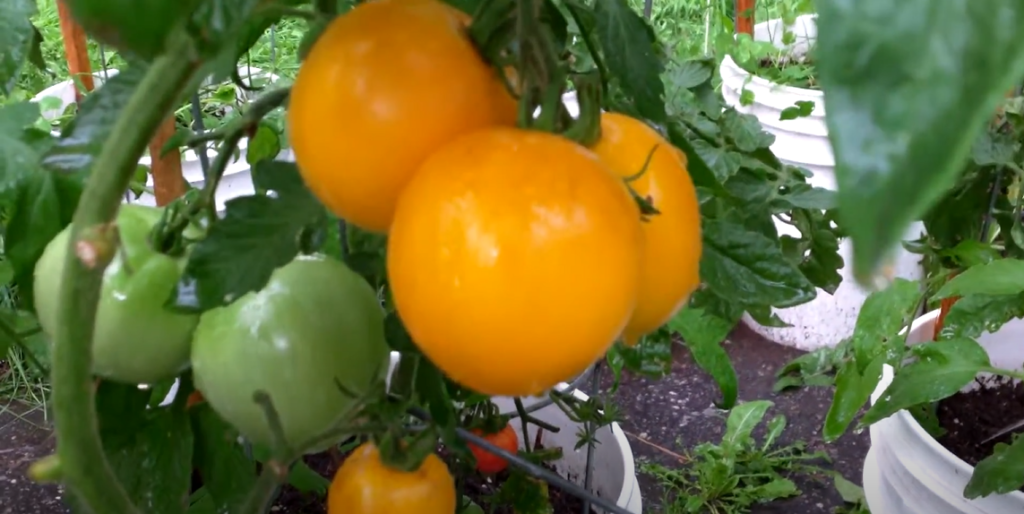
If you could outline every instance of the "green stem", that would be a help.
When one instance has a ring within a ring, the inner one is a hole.
[[[529,440],[528,421],[528,416],[520,397],[515,397],[514,402],[515,406],[520,418],[523,437],[523,446],[526,452],[531,452],[531,445]]]
[[[1021,372],[1004,369],[993,367],[986,367],[980,371],[987,372],[993,374],[1002,376],[1013,379],[1020,380],[1024,381],[1024,372]]]
[[[111,227],[141,156],[155,130],[171,111],[198,66],[191,41],[183,35],[170,43],[169,51],[154,62],[120,114],[95,163],[74,216],[62,284],[52,365],[53,404],[59,455],[67,486],[93,512],[108,514],[138,513],[106,458],[99,433],[91,368],[95,318],[104,271],[116,252],[116,232]]]

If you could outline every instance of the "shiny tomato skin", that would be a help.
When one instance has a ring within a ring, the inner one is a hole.
[[[504,459],[480,447],[470,443],[469,448],[476,460],[476,468],[480,473],[487,474],[496,474],[507,468],[508,462]],[[518,437],[514,429],[511,425],[506,425],[502,430],[496,433],[486,435],[480,430],[472,431],[497,447],[514,454],[518,451],[519,445]]]
[[[642,269],[641,290],[636,308],[623,333],[623,342],[630,347],[646,334],[655,331],[674,316],[700,284],[699,266],[702,253],[701,218],[696,190],[687,171],[685,155],[644,122],[623,114],[606,112],[601,117],[601,137],[591,148],[612,170],[624,178],[636,176],[651,156],[645,172],[629,184],[637,194],[650,200],[660,214],[650,216],[647,222],[641,224],[644,232],[644,259]]]
[[[355,401],[348,393],[359,396],[381,383],[387,368],[390,352],[384,339],[383,312],[373,288],[341,262],[321,255],[299,257],[275,271],[262,290],[246,294],[230,304],[203,313],[192,344],[193,377],[196,387],[214,410],[255,444],[271,444],[273,437],[263,409],[253,401],[254,392],[265,391],[280,416],[287,443],[299,448],[321,435],[350,413]],[[301,448],[312,452],[323,448]],[[337,387],[336,379],[348,392]]]
[[[636,304],[642,246],[639,211],[623,184],[592,152],[558,135],[510,128],[489,128],[463,137],[441,148],[426,161],[401,196],[388,242],[387,270],[396,309],[414,342],[448,377],[473,390],[489,395],[526,396],[537,394],[579,374],[601,356],[620,334]]]
[[[121,248],[104,272],[96,318],[92,353],[94,373],[106,379],[124,383],[149,384],[173,377],[188,367],[191,337],[199,316],[171,311],[164,306],[181,275],[185,262],[157,252],[148,242],[149,233],[162,217],[162,209],[138,205],[122,205],[116,218]],[[34,302],[40,326],[51,338],[56,331],[60,290],[71,227],[69,226],[48,243],[34,270]]]
[[[364,229],[382,233],[387,232],[399,193],[425,158],[438,147],[460,135],[498,122],[501,115],[496,105],[496,72],[480,57],[465,30],[466,16],[438,0],[380,0],[362,3],[333,21],[313,46],[299,72],[292,91],[287,115],[290,135],[299,169],[312,192],[335,214]]]
[[[349,455],[335,474],[328,492],[328,514],[450,514],[455,512],[457,504],[454,480],[445,463],[436,455],[430,454],[417,470],[409,473],[393,469],[383,464],[378,450],[373,443],[365,443]]]

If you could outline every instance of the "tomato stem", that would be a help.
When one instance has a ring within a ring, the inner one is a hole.
[[[528,415],[522,402],[521,398],[516,397],[514,400],[515,406],[520,418],[523,437],[523,443],[524,449],[527,453],[531,452],[531,448],[528,429],[529,425]]]
[[[173,255],[183,248],[183,232],[193,219],[205,210],[210,226],[217,221],[215,195],[226,168],[232,161],[236,148],[243,137],[258,126],[263,117],[286,102],[290,95],[291,89],[286,87],[272,90],[262,95],[252,103],[241,117],[216,130],[195,136],[186,141],[186,146],[193,149],[211,141],[222,140],[217,156],[204,175],[204,185],[198,200],[190,203],[182,210],[175,207],[168,208],[175,215],[169,216],[167,222],[158,224],[154,229],[152,240],[159,251]]]
[[[92,168],[93,172],[86,185],[73,219],[60,296],[52,364],[53,403],[59,456],[64,477],[69,488],[91,511],[107,514],[125,514],[138,512],[114,473],[106,457],[99,434],[92,375],[92,349],[95,318],[104,272],[109,261],[86,264],[75,250],[84,235],[99,233],[96,229],[113,223],[141,156],[154,132],[172,110],[199,65],[194,46],[183,29],[173,33],[166,53],[154,61],[124,107]],[[106,231],[109,237],[115,237],[114,231]]]

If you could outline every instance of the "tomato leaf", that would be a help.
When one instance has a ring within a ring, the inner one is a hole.
[[[785,258],[777,242],[762,234],[754,232],[739,224],[723,220],[705,219],[703,226],[704,251],[701,261],[701,279],[716,294],[727,300],[743,303],[770,305],[777,307],[787,307],[807,302],[815,298],[816,292],[815,288],[792,262]]]
[[[178,307],[186,310],[203,311],[226,304],[249,292],[258,290],[264,286],[275,269],[288,263],[300,252],[300,236],[305,228],[316,223],[324,216],[325,210],[305,187],[294,164],[280,161],[260,161],[253,170],[254,180],[258,188],[268,191],[268,195],[243,196],[226,202],[226,216],[211,227],[207,237],[193,246],[184,274],[172,295],[172,302]]]
[[[678,312],[669,323],[669,327],[681,335],[684,343],[700,368],[711,375],[721,390],[723,397],[717,407],[727,410],[733,408],[737,401],[738,382],[735,370],[727,353],[721,345],[725,340],[735,324],[706,312],[699,308],[687,307]]]
[[[38,103],[28,102],[21,102],[0,106],[0,195],[4,195],[10,190],[16,187],[22,178],[38,167],[39,157],[37,149],[26,138],[27,134],[26,130],[33,125],[40,115]]]
[[[860,422],[861,426],[866,426],[886,418],[899,411],[919,404],[941,400],[958,392],[965,386],[974,380],[979,372],[990,366],[987,352],[976,342],[970,339],[960,338],[916,345],[913,350],[917,360],[897,370],[892,382],[874,405],[865,413]]]
[[[908,227],[954,185],[983,124],[990,119],[1003,95],[1024,73],[1024,40],[1017,34],[1024,21],[1024,4],[1016,0],[937,2],[929,0],[821,0],[816,4],[818,33],[815,63],[825,98],[826,118],[835,155],[841,220],[854,244],[853,268],[857,279],[865,284]]]
[[[941,339],[966,338],[978,338],[985,332],[996,332],[1004,323],[1017,318],[1024,318],[1024,294],[1017,295],[972,295],[963,297],[956,301],[947,313],[944,319],[940,335]]]
[[[88,168],[107,140],[117,119],[123,111],[136,87],[141,81],[147,68],[144,64],[130,66],[111,78],[83,99],[79,107],[78,113],[62,132],[62,136],[43,160],[43,165],[49,169],[67,171],[84,170]]]
[[[249,139],[248,145],[246,151],[246,162],[252,166],[261,161],[273,159],[281,152],[281,142],[280,137],[272,127],[265,123],[261,123],[258,127],[255,135]]]
[[[671,333],[666,330],[660,330],[646,335],[633,347],[628,347],[617,341],[606,353],[606,360],[613,375],[613,381],[612,391],[617,390],[621,376],[621,371],[626,370],[638,374],[657,379],[668,375],[671,371],[673,342]]]
[[[326,494],[330,486],[330,481],[308,466],[305,462],[300,460],[294,464],[289,473],[289,484],[301,492],[314,493],[322,496]]]
[[[666,112],[664,102],[664,85],[661,79],[663,68],[661,57],[655,50],[659,47],[655,33],[651,27],[637,12],[632,9],[626,0],[597,0],[594,6],[595,24],[596,32],[604,53],[606,63],[610,71],[633,99],[640,114],[653,121],[660,123],[666,121]]]
[[[823,437],[826,442],[832,442],[842,435],[857,414],[870,398],[872,393],[879,383],[885,361],[884,355],[879,355],[869,363],[863,373],[858,370],[857,363],[852,359],[844,362],[836,374],[833,400],[826,417],[823,429]]]
[[[145,512],[159,514],[177,514],[186,512],[191,482],[193,447],[193,435],[183,401],[166,408],[146,409],[150,393],[135,386],[102,381],[99,386],[96,395],[101,437],[108,460],[119,480],[135,504]]]
[[[32,169],[30,174],[21,181],[15,193],[12,215],[6,227],[4,251],[15,272],[15,282],[19,287],[18,291],[23,307],[33,311],[33,275],[36,262],[42,254],[47,244],[70,223],[83,188],[80,177]]]
[[[1018,490],[1024,483],[1024,436],[1018,435],[1009,445],[997,443],[992,454],[978,463],[963,493],[965,498],[970,499],[980,498],[993,494],[1008,494]]]
[[[974,266],[957,275],[947,282],[943,286],[935,295],[936,299],[976,294],[997,295],[1015,295],[1024,292],[1024,261],[1016,259],[998,259],[985,264]]]
[[[202,403],[189,408],[192,430],[195,435],[194,446],[194,463],[203,481],[203,486],[211,498],[217,512],[230,512],[237,508],[247,497],[251,488],[256,480],[256,471],[255,462],[246,456],[242,447],[238,440],[238,432],[216,414],[208,404]]]
[[[33,42],[37,33],[29,18],[37,12],[36,2],[32,0],[4,0],[0,5],[0,94],[9,95],[14,88],[25,60],[30,56],[33,50]]]
[[[862,305],[851,338],[851,343],[859,370],[863,370],[879,355],[883,354],[887,362],[894,363],[902,356],[903,342],[906,336],[898,336],[899,331],[906,326],[912,317],[921,297],[921,293],[917,282],[904,279],[897,279],[884,290],[872,292]]]

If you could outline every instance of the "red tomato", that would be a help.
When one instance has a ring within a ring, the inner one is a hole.
[[[475,445],[469,443],[469,447],[477,462],[476,470],[484,474],[495,474],[504,470],[509,465],[506,460]],[[493,434],[485,435],[479,429],[472,431],[497,447],[515,454],[518,450],[518,437],[511,425],[507,425],[500,431]]]

